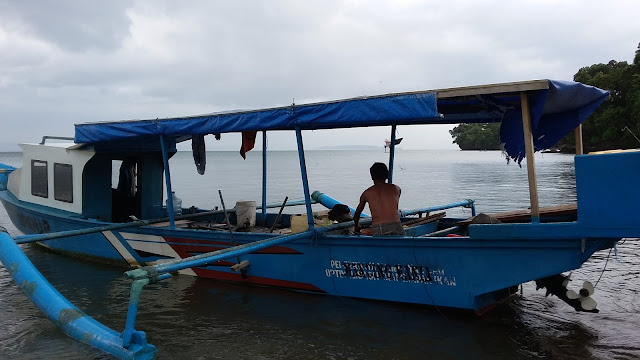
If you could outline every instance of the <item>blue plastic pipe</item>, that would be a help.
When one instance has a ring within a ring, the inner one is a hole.
[[[154,346],[147,343],[145,332],[132,330],[130,345],[125,348],[121,334],[103,325],[87,315],[72,304],[49,283],[34,266],[11,237],[7,234],[5,229],[0,227],[0,260],[22,290],[39,309],[44,314],[58,327],[69,336],[121,359],[145,360],[154,358],[157,350]]]
[[[319,191],[314,191],[311,195],[311,199],[317,203],[319,203],[329,209],[333,209],[333,207],[337,204],[343,204],[343,203]],[[369,215],[362,212],[361,216],[364,217],[369,217]],[[349,207],[353,213],[351,214],[355,214],[355,209],[351,207]]]

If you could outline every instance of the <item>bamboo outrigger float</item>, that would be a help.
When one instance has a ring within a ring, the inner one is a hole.
[[[178,118],[76,125],[74,144],[23,144],[24,164],[22,170],[0,165],[0,199],[16,227],[27,235],[12,238],[0,231],[0,259],[25,293],[57,326],[74,338],[123,359],[150,359],[157,351],[134,326],[140,293],[145,285],[166,279],[175,273],[324,294],[466,309],[482,313],[513,293],[516,285],[534,280],[580,311],[595,311],[595,301],[588,296],[575,298],[563,285],[563,272],[580,267],[594,252],[613,247],[620,238],[640,236],[636,213],[640,192],[633,180],[640,171],[640,152],[576,156],[577,205],[556,212],[539,208],[533,152],[547,149],[571,131],[580,132],[580,125],[608,96],[608,92],[578,83],[538,80],[377,96],[305,105]],[[390,125],[389,181],[392,182],[396,126],[413,124],[452,124],[473,122],[501,122],[501,139],[507,156],[519,163],[526,158],[531,202],[529,212],[503,219],[505,223],[480,224],[434,212],[456,207],[476,208],[472,199],[400,212],[407,236],[369,236],[343,231],[353,226],[352,221],[318,227],[311,204],[318,203],[330,209],[340,202],[318,191],[310,193],[303,142],[303,130]],[[191,139],[195,143],[207,134],[242,132],[250,141],[261,130],[263,135],[262,204],[256,212],[255,227],[234,232],[227,222],[240,226],[238,209],[215,211],[174,207],[174,196],[168,195],[166,208],[162,192],[173,193],[168,159],[176,152],[176,143]],[[125,275],[133,281],[125,328],[121,333],[104,327],[73,306],[47,283],[16,245],[34,241],[56,251],[130,266]],[[267,133],[271,131],[296,131],[304,200],[267,205]],[[305,205],[306,227],[294,233],[294,215],[281,213],[285,206]],[[111,189],[112,161],[122,161],[118,188]],[[285,227],[278,233],[270,233],[277,223]],[[267,212],[267,208],[280,208],[278,215]]]

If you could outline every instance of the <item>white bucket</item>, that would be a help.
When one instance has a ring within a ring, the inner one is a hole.
[[[246,228],[255,226],[256,220],[256,201],[237,201],[236,206],[237,228]]]

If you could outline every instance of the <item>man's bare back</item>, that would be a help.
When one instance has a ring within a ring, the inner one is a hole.
[[[401,189],[397,185],[385,183],[377,183],[364,191],[360,199],[360,203],[368,203],[372,218],[372,225],[391,223],[400,221],[398,214],[398,204],[401,193]]]
[[[396,185],[387,183],[388,175],[388,171],[386,165],[382,163],[374,163],[370,170],[371,175],[374,185],[365,190],[362,194],[354,215],[355,231],[360,231],[359,218],[367,202],[371,211],[372,221],[372,228],[374,228],[374,234],[391,235],[404,235],[404,231],[402,227],[398,213],[398,204],[401,193],[401,189]]]

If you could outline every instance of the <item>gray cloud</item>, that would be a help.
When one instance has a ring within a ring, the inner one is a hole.
[[[384,93],[543,78],[570,79],[580,67],[611,60],[630,60],[639,40],[640,26],[635,18],[640,6],[636,1],[606,3],[591,1],[540,2],[468,1],[427,2],[421,1],[326,1],[315,3],[290,1],[184,2],[167,1],[103,2],[66,1],[61,3],[0,2],[0,116],[3,126],[0,143],[35,141],[44,133],[66,135],[73,133],[73,123],[93,121],[164,117],[289,104],[295,98],[296,103]],[[436,131],[416,130],[422,136],[405,140],[406,146],[446,146],[451,143],[445,128]],[[375,145],[388,135],[385,129],[371,130],[357,140]],[[316,141],[320,143],[333,139],[353,141],[352,135],[332,136]],[[322,134],[310,134],[310,143]]]

